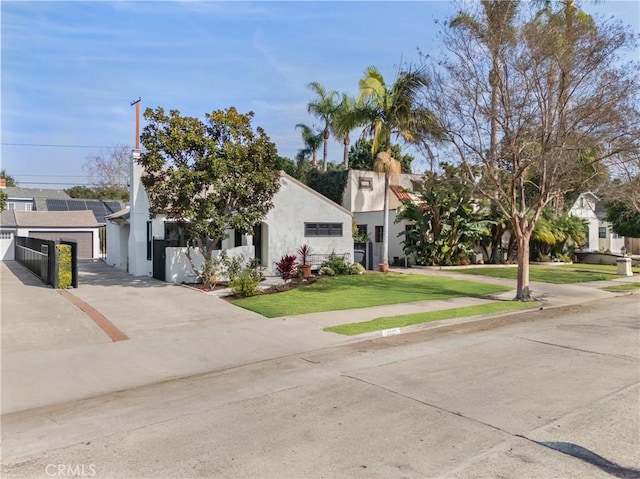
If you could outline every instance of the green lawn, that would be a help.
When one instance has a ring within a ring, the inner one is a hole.
[[[466,296],[478,296],[507,291],[514,289],[502,286],[423,275],[397,274],[366,274],[348,276],[326,277],[309,286],[305,286],[281,293],[262,295],[234,301],[233,304],[258,313],[270,318],[288,315],[294,315],[317,312],[351,309],[424,300],[438,300]]]
[[[612,292],[622,292],[633,291],[636,289],[640,289],[640,282],[633,283],[623,283],[605,287],[600,289]]]
[[[529,277],[530,281],[558,284],[575,283],[614,279],[616,277],[615,270],[609,271],[591,271],[574,265],[552,266],[541,266],[531,265]],[[463,274],[487,276],[510,279],[517,279],[517,267],[493,266],[495,267],[487,267],[463,269],[456,269],[455,271]]]
[[[560,267],[565,267],[584,270],[602,271],[612,273],[617,273],[617,265],[590,264],[580,263],[576,263]],[[640,272],[640,265],[635,265],[631,267],[633,272]]]
[[[488,314],[493,314],[506,311],[529,308],[539,305],[534,301],[530,302],[498,301],[480,305],[436,311],[403,315],[391,317],[382,317],[369,321],[357,323],[352,323],[324,328],[325,331],[351,336],[364,333],[430,322],[440,320]]]

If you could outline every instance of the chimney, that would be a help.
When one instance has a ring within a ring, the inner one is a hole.
[[[0,187],[1,189],[5,189],[7,187],[6,183],[6,179],[4,178],[0,178]]]

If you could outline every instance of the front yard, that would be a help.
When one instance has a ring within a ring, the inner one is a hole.
[[[348,276],[324,277],[313,284],[281,293],[264,295],[233,301],[233,304],[258,313],[270,318],[288,315],[295,315],[318,312],[342,310],[426,300],[440,300],[466,296],[481,296],[508,291],[514,289],[504,286],[423,275],[385,274],[367,274]]]

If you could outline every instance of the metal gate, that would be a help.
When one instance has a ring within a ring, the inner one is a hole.
[[[165,281],[166,275],[166,253],[167,241],[160,239],[153,239],[152,260],[152,272],[153,278],[163,281]]]

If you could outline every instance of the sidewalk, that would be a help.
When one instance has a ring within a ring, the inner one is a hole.
[[[17,263],[2,262],[2,414],[95,396],[125,389],[340,345],[372,337],[373,333],[352,338],[322,331],[325,326],[374,319],[380,317],[474,305],[487,300],[476,298],[460,298],[443,301],[426,301],[344,311],[337,311],[269,319],[237,307],[214,295],[146,278],[133,277],[99,262],[83,264],[79,289],[69,290],[76,298],[87,303],[122,331],[129,339],[114,342],[81,311],[65,299],[59,292],[40,285],[38,280]],[[532,287],[534,296],[540,296],[548,307],[579,303],[614,296],[591,285],[551,285],[534,283]],[[413,269],[397,271],[410,274],[431,274],[512,285],[514,281],[462,275],[453,272]],[[421,327],[438,327],[445,323],[435,322]],[[504,299],[512,299],[514,292],[504,293]],[[470,320],[462,318],[445,324]]]

